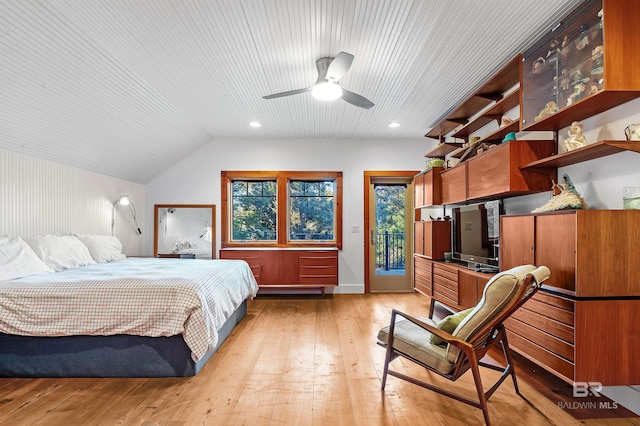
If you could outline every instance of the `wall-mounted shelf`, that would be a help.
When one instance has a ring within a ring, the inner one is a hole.
[[[471,117],[492,103],[501,100],[506,92],[519,83],[519,74],[521,59],[521,55],[518,55],[510,61],[483,85],[451,112],[441,119],[425,136],[443,141],[445,136],[459,126],[468,123]]]
[[[441,143],[425,154],[425,157],[443,157],[461,147],[463,143]]]
[[[519,98],[520,92],[518,88],[508,94],[493,105],[483,112],[476,118],[457,131],[452,134],[452,137],[457,138],[467,138],[476,131],[477,131],[495,119],[500,125],[501,117],[509,111],[519,105]]]
[[[532,162],[522,167],[523,170],[546,169],[556,168],[570,165],[610,155],[624,151],[632,151],[640,153],[640,141],[604,140],[602,140],[568,152],[561,153],[556,155]]]

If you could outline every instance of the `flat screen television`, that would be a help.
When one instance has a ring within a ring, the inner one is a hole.
[[[452,255],[453,259],[467,263],[476,269],[483,269],[496,270],[499,265],[499,217],[503,212],[501,199],[482,203],[478,203],[452,208]]]

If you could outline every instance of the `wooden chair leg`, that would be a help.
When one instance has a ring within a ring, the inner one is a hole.
[[[519,387],[517,381],[516,375],[515,368],[508,343],[506,333],[503,339],[502,338],[501,344],[507,365],[511,367],[511,375],[513,382],[516,394],[522,396],[519,390]]]
[[[482,410],[486,425],[490,426],[490,421],[486,397],[484,391],[482,383],[480,374],[479,367],[477,360],[470,360],[471,368],[478,395],[480,406]]]

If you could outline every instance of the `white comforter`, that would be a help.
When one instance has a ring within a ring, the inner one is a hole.
[[[0,282],[0,333],[35,336],[104,335],[125,334],[156,337],[182,334],[196,361],[217,345],[219,328],[245,299],[254,297],[259,288],[247,262],[235,260],[129,258],[121,261],[91,265],[50,274],[44,274]]]

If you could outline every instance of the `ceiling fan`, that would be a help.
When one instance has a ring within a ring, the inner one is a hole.
[[[338,82],[350,68],[353,60],[354,56],[345,52],[340,52],[335,58],[327,57],[319,58],[316,62],[318,73],[318,78],[314,86],[306,88],[294,90],[263,96],[263,99],[271,99],[294,95],[306,92],[311,91],[313,96],[317,99],[329,101],[341,98],[351,104],[358,107],[369,109],[375,105],[371,101],[360,95],[349,91],[341,87]]]

